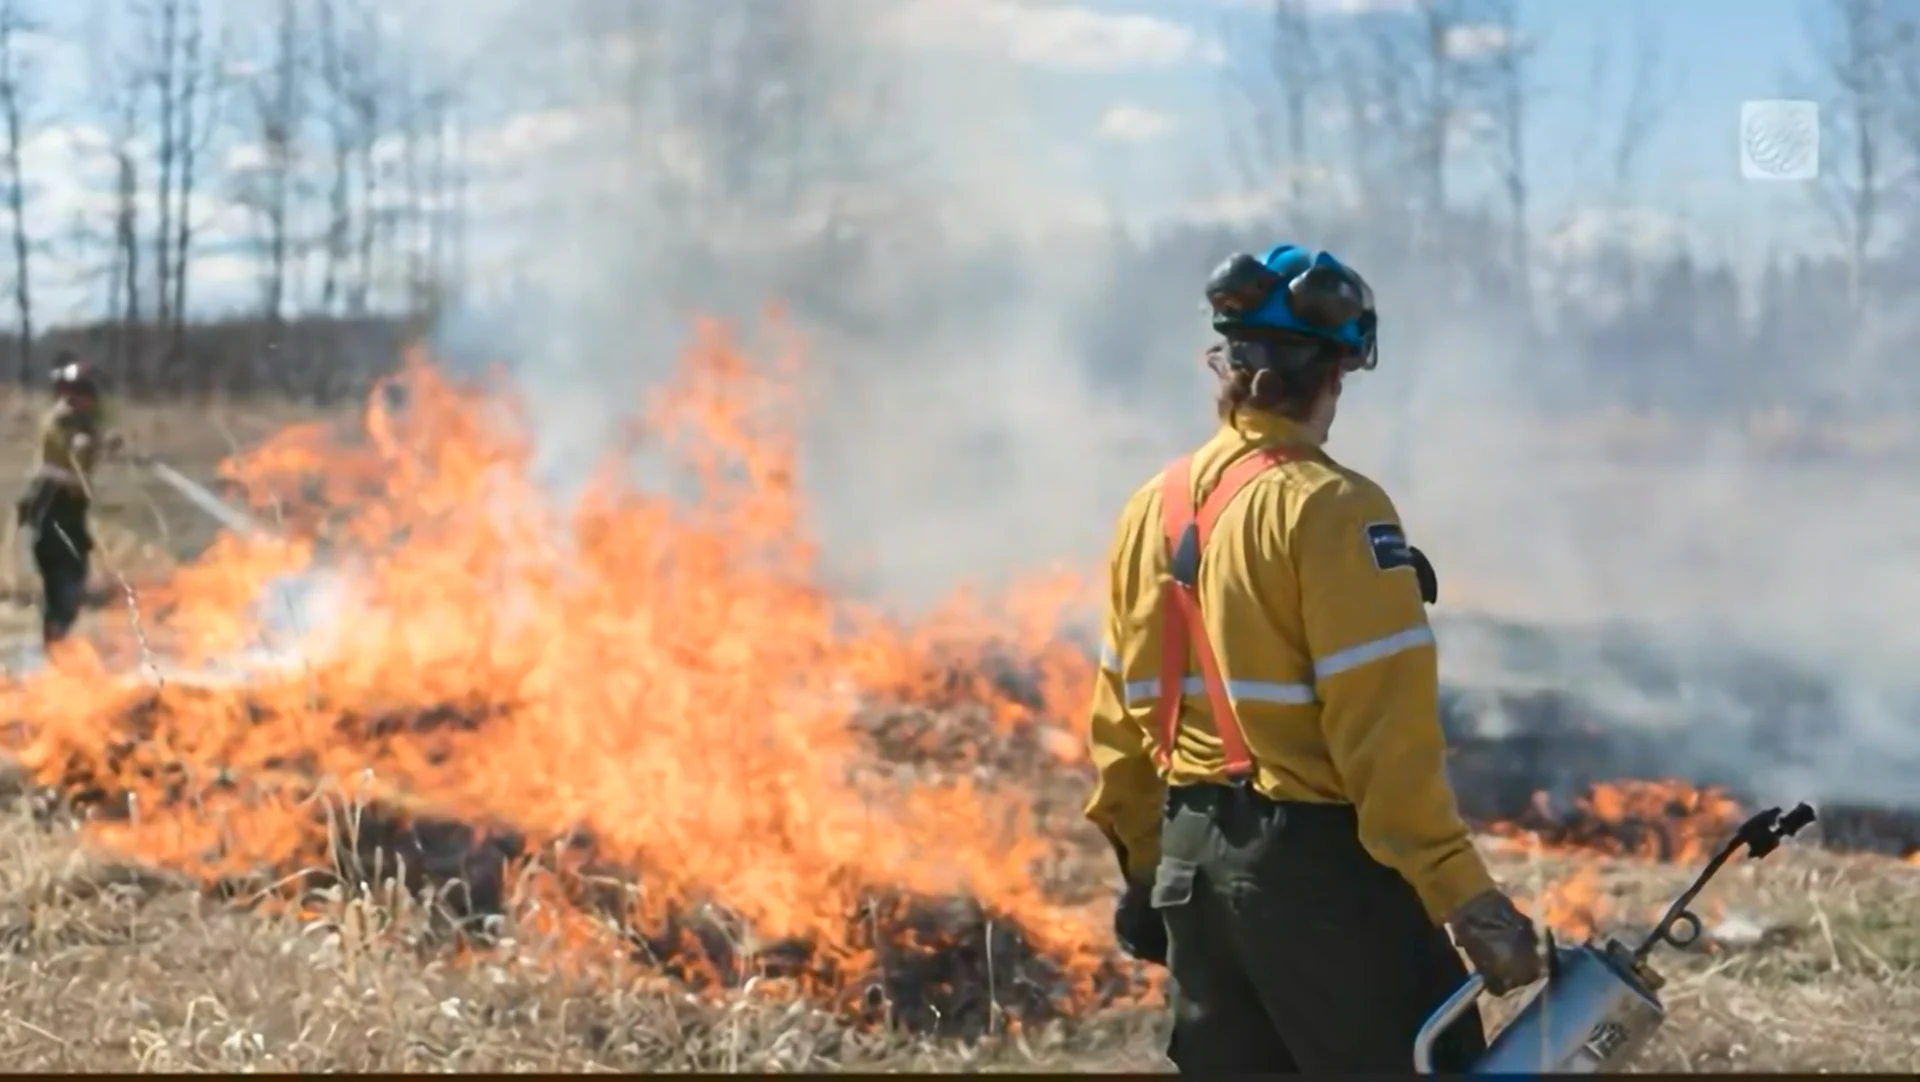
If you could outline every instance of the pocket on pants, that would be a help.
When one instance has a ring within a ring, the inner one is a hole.
[[[1193,862],[1164,856],[1157,868],[1149,902],[1155,910],[1181,907],[1191,903],[1198,866]]]

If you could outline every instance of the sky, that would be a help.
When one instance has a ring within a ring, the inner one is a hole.
[[[1537,207],[1532,226],[1545,242],[1631,229],[1657,244],[1683,237],[1700,253],[1744,263],[1826,241],[1807,185],[1743,180],[1737,154],[1737,117],[1745,99],[1805,96],[1816,83],[1809,19],[1819,0],[1521,0],[1522,33],[1534,46],[1534,115],[1528,126]],[[1116,216],[1138,226],[1189,216],[1231,217],[1270,206],[1272,179],[1249,175],[1229,152],[1225,109],[1236,58],[1258,53],[1268,25],[1260,0],[901,0],[890,28],[894,47],[969,71],[969,86],[991,71],[1004,92],[981,108],[980,126],[1000,141],[995,154],[954,154],[948,165],[990,184],[1005,155],[1019,150],[1056,200],[1032,211],[1051,220]],[[130,0],[16,0],[46,27],[28,51],[39,75],[28,160],[31,228],[44,247],[42,322],[81,317],[99,303],[95,255],[82,258],[75,223],[103,223],[113,179],[96,72],[128,43]],[[247,220],[216,185],[201,200],[207,249],[197,269],[204,312],[244,307],[256,294]],[[393,17],[430,29],[416,37],[445,52],[483,53],[520,32],[512,0],[394,0]],[[1604,148],[1621,123],[1635,44],[1652,39],[1662,44],[1660,108],[1635,182],[1622,189],[1605,179]],[[567,121],[529,100],[476,95],[479,131],[472,143],[499,184],[513,183],[513,155],[539,151]],[[213,18],[233,25],[239,50],[261,47],[270,5],[256,0],[207,0]],[[1404,10],[1409,0],[1313,0],[1321,19],[1333,22]],[[226,136],[219,157],[231,164],[248,160],[244,135]]]
[[[1542,202],[1535,228],[1546,230],[1580,219],[1597,204],[1644,208],[1676,221],[1700,249],[1740,260],[1764,255],[1765,246],[1815,243],[1820,225],[1804,184],[1746,181],[1739,170],[1737,124],[1742,100],[1805,96],[1815,84],[1816,54],[1808,39],[1816,5],[1808,0],[1550,0],[1521,0],[1521,31],[1535,42],[1535,117],[1528,127],[1535,184]],[[1115,190],[1133,214],[1150,215],[1176,205],[1222,200],[1245,183],[1221,147],[1222,57],[1259,49],[1269,22],[1261,0],[1082,0],[1072,4],[989,3],[1003,31],[996,48],[1045,73],[1036,83],[1057,128],[1093,133],[1094,147],[1074,163],[1084,185]],[[1656,77],[1664,91],[1637,182],[1627,191],[1610,191],[1596,142],[1612,139],[1625,113],[1634,46],[1645,40],[1659,41],[1664,57]],[[1353,17],[1355,11],[1405,9],[1407,0],[1314,0],[1328,22]],[[1597,58],[1605,77],[1594,83]]]

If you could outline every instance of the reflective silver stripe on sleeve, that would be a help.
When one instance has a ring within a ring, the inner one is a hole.
[[[1435,640],[1430,628],[1422,625],[1336,652],[1315,663],[1315,680],[1322,680],[1408,650],[1433,644]],[[1257,702],[1281,705],[1307,705],[1318,701],[1314,688],[1308,684],[1245,680],[1228,680],[1226,688],[1233,702]],[[1131,707],[1154,701],[1160,692],[1157,679],[1128,682],[1123,688],[1126,705]],[[1182,683],[1183,695],[1205,695],[1204,682],[1197,676],[1187,676]],[[1103,652],[1102,664],[1106,665],[1108,659]]]
[[[1225,683],[1228,696],[1232,702],[1259,702],[1283,705],[1307,705],[1315,701],[1314,690],[1306,684],[1243,680],[1230,680]],[[1124,687],[1125,705],[1134,706],[1157,700],[1159,692],[1158,680],[1144,680],[1127,683]],[[1204,682],[1197,676],[1189,676],[1182,681],[1183,695],[1196,696],[1205,694]]]
[[[1098,663],[1100,668],[1105,671],[1117,674],[1121,671],[1120,659],[1112,646],[1103,642],[1100,649]]]
[[[1431,629],[1426,626],[1419,626],[1335,652],[1314,662],[1315,680],[1322,680],[1417,647],[1433,645],[1435,641]]]

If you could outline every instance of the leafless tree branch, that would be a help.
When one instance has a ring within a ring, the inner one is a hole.
[[[5,134],[4,164],[6,169],[7,203],[11,224],[19,367],[18,375],[24,382],[32,367],[35,327],[31,271],[32,253],[25,200],[26,180],[22,164],[27,133],[31,72],[18,47],[21,34],[38,30],[39,26],[22,11],[18,0],[0,0],[0,118],[4,118]]]

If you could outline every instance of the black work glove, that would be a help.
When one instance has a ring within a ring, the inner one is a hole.
[[[1500,996],[1538,980],[1544,973],[1538,936],[1531,920],[1517,909],[1505,894],[1497,890],[1487,890],[1464,903],[1448,920],[1455,940],[1471,961],[1492,995]]]
[[[1124,952],[1135,959],[1165,966],[1168,952],[1168,936],[1162,915],[1151,906],[1152,883],[1129,879],[1116,904],[1113,927],[1115,938]]]
[[[1431,563],[1424,553],[1418,547],[1408,546],[1410,560],[1415,572],[1421,597],[1424,603],[1431,605],[1437,602],[1438,592],[1437,574]]]

